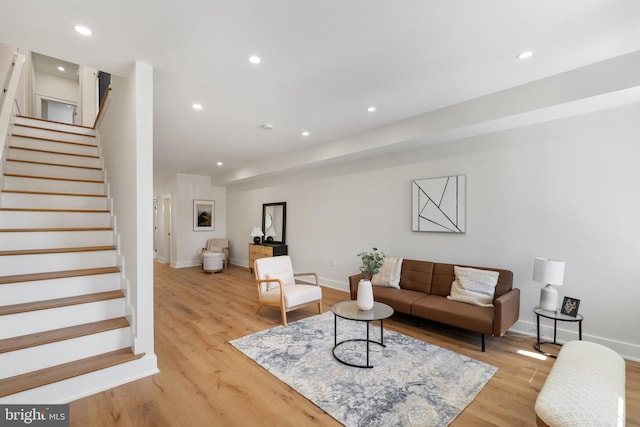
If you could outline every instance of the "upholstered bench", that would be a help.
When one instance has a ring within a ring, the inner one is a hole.
[[[623,358],[612,350],[599,344],[583,341],[570,341],[563,346],[537,398],[535,405],[536,421],[538,426],[557,427],[561,426],[582,427],[592,426],[603,427],[608,426],[621,427],[625,425],[625,363]]]

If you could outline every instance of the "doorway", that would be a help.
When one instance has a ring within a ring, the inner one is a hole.
[[[71,124],[76,124],[77,112],[78,105],[75,103],[37,95],[36,97],[37,103],[37,116],[45,120]]]

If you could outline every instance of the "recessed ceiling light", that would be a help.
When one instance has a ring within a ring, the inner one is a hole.
[[[305,137],[310,135],[310,132],[306,131],[303,131],[302,134],[302,136],[306,136]]]
[[[376,111],[376,107],[372,106],[371,106],[367,108],[367,111],[370,112],[374,112]]]
[[[192,106],[194,110],[202,110],[202,108],[203,108],[201,104],[196,103],[195,102]]]
[[[83,35],[88,36],[92,35],[92,31],[88,28],[84,26],[80,25],[76,25],[74,28],[76,32]]]
[[[62,72],[63,70],[64,72],[65,68],[61,66],[58,66],[57,69]]]
[[[517,58],[523,60],[523,59],[527,59],[533,56],[534,52],[530,50],[526,51],[524,51],[517,54]]]
[[[267,123],[262,125],[262,128],[266,130],[272,130],[273,128],[273,124]]]
[[[216,163],[218,167],[219,166],[223,166],[223,162],[220,162],[220,161]]]
[[[255,56],[250,56],[248,59],[250,63],[255,64],[260,64],[261,62],[261,58],[258,56],[257,56],[253,55]]]

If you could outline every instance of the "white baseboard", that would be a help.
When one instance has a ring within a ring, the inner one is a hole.
[[[612,340],[592,335],[585,333],[584,326],[582,339],[586,341],[598,343],[614,350],[627,360],[640,361],[640,346],[634,344]],[[578,327],[577,323],[558,322],[556,341],[563,344],[570,341],[579,339]],[[519,320],[513,327],[509,329],[512,332],[524,335],[536,337],[536,322]],[[553,321],[548,321],[549,324],[541,324],[540,330],[541,340],[548,341],[553,341]]]

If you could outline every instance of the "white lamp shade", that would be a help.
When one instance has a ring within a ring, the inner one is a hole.
[[[259,227],[255,226],[251,234],[252,237],[261,237],[264,235],[262,231]]]
[[[533,276],[533,280],[539,282],[558,286],[563,284],[564,271],[565,267],[565,262],[563,261],[554,260],[536,257],[534,260]]]

